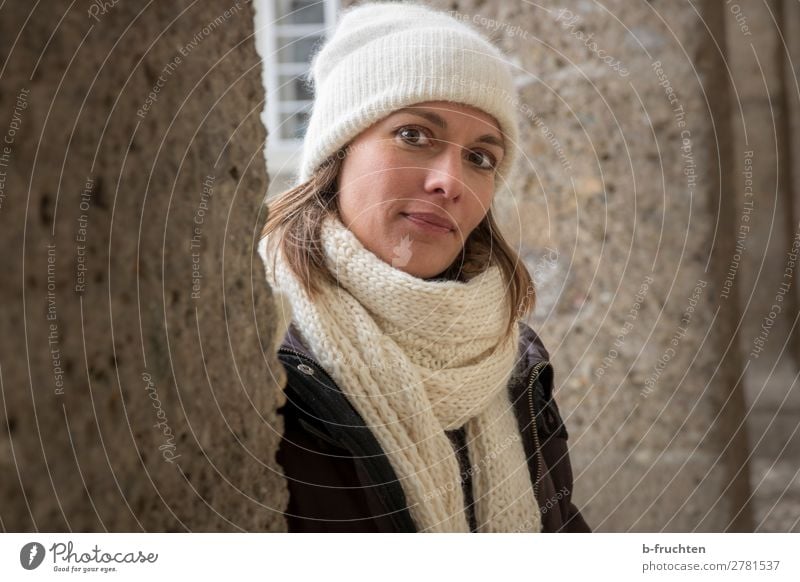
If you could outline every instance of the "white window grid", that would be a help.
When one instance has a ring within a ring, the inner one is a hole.
[[[267,156],[271,166],[280,166],[275,170],[293,170],[297,163],[296,154],[301,147],[307,116],[301,124],[291,116],[310,112],[313,98],[305,81],[310,65],[308,58],[333,31],[339,9],[339,0],[262,0],[257,9],[264,14],[257,15],[260,24],[257,28],[257,40],[261,46],[261,55],[264,60],[264,80],[266,88],[266,123],[269,134],[267,140]],[[320,12],[325,21],[304,23],[291,23],[292,15],[320,5],[324,8]],[[293,99],[286,95],[293,93],[310,93],[301,99]],[[298,52],[308,55],[305,59],[298,59]]]

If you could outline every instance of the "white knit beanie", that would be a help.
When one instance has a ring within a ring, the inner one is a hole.
[[[313,57],[308,81],[314,87],[315,99],[304,141],[298,184],[306,181],[322,162],[363,131],[395,110],[426,101],[447,101],[474,106],[495,117],[503,136],[506,152],[497,169],[496,181],[507,180],[513,168],[518,140],[517,95],[509,65],[503,53],[474,28],[446,13],[415,3],[371,2],[352,7],[344,11],[332,36]]]

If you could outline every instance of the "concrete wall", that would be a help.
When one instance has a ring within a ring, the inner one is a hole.
[[[275,416],[285,378],[274,356],[272,303],[254,247],[255,235],[264,218],[259,209],[267,184],[262,152],[265,133],[259,119],[264,94],[252,37],[252,6],[232,0],[212,3],[173,2],[133,3],[51,2],[45,7],[16,2],[5,7],[0,25],[3,88],[0,94],[0,133],[12,135],[0,210],[0,237],[4,250],[0,353],[0,474],[0,516],[3,530],[86,531],[281,531],[287,494],[273,457],[281,428]]]
[[[752,230],[739,238],[743,247],[738,288],[741,307],[742,342],[740,347],[747,372],[746,390],[750,444],[753,455],[751,476],[754,492],[754,519],[756,531],[800,531],[800,394],[797,383],[798,321],[796,270],[797,252],[800,247],[800,217],[797,211],[798,182],[796,173],[797,143],[797,118],[799,98],[796,72],[800,66],[797,38],[800,13],[797,2],[785,1],[752,2],[748,0],[741,3],[740,19],[746,19],[750,35],[731,25],[728,30],[734,101],[731,119],[737,151],[751,152],[747,170],[751,191],[737,191],[737,205],[743,207],[745,199],[752,202]]]

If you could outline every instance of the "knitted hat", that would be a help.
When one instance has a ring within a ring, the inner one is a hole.
[[[506,152],[497,169],[497,180],[507,179],[513,166],[518,138],[517,95],[509,66],[502,52],[474,28],[446,13],[413,3],[372,2],[359,5],[344,11],[332,36],[313,57],[309,76],[315,92],[315,99],[304,141],[298,183],[305,182],[320,164],[363,131],[395,110],[426,101],[448,101],[473,106],[493,116],[496,120],[504,139]]]

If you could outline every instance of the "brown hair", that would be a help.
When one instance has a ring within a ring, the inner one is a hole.
[[[261,233],[261,239],[277,230],[279,237],[278,250],[312,301],[318,295],[321,284],[337,285],[336,278],[326,266],[321,241],[321,226],[324,219],[331,214],[339,215],[337,200],[337,180],[347,150],[343,147],[321,164],[308,180],[266,201],[268,215]],[[530,274],[519,256],[504,239],[495,221],[490,207],[483,219],[467,238],[460,256],[442,273],[436,277],[452,280],[467,281],[484,270],[491,262],[498,266],[507,284],[510,297],[511,312],[506,333],[510,333],[517,320],[529,314],[535,305],[535,286]]]

